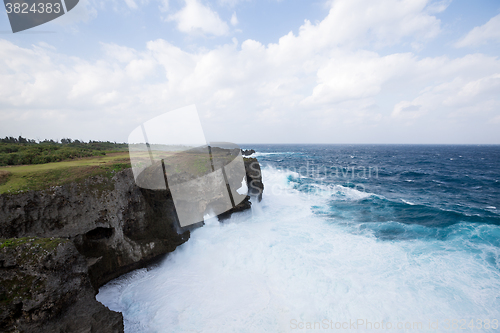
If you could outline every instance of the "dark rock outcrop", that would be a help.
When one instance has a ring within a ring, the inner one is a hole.
[[[256,158],[244,158],[244,162],[247,180],[249,193],[247,193],[251,196],[257,196],[259,203],[262,199],[262,195],[264,190],[264,185],[262,179],[262,173],[259,162]]]
[[[250,150],[246,150],[242,149],[241,151],[243,156],[249,156],[255,153],[255,150],[251,149]]]
[[[228,219],[232,216],[233,213],[244,211],[251,208],[250,196],[247,196],[244,200],[231,209],[223,213],[218,215],[218,218],[221,222]]]
[[[87,274],[87,264],[85,259],[76,249],[72,242],[68,240],[55,238],[40,238],[31,237],[24,238],[0,240],[0,332],[15,332],[123,332],[123,319],[121,313],[112,311],[95,300],[94,292]]]
[[[250,199],[254,196],[259,202],[262,200],[262,196],[264,188],[264,185],[262,181],[262,175],[259,163],[256,158],[244,158],[244,162],[247,181],[248,190],[248,194],[246,198],[240,203],[233,208],[228,211],[218,215],[219,220],[223,221],[230,218],[233,213],[243,211],[251,208],[251,204]]]
[[[189,238],[189,230],[179,235],[175,227],[176,217],[169,190],[158,191],[144,190],[135,185],[131,168],[118,173],[111,179],[104,177],[92,177],[79,184],[74,183],[42,191],[32,191],[15,195],[0,195],[0,237],[5,238],[37,236],[67,238],[72,240],[79,252],[87,258],[91,283],[96,290],[105,283],[122,274],[143,266],[156,257],[172,251]]]

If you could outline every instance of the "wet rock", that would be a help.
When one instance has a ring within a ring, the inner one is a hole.
[[[246,198],[241,202],[230,210],[218,215],[219,221],[223,221],[230,218],[233,213],[243,211],[251,208],[251,197],[256,198],[259,202],[262,200],[262,196],[264,188],[264,185],[262,181],[262,174],[258,160],[255,158],[244,158],[244,162],[248,189],[248,194]]]
[[[247,179],[247,182],[250,196],[256,196],[259,202],[262,200],[262,196],[264,189],[264,185],[262,179],[262,173],[259,162],[256,158],[244,158],[244,162]]]
[[[255,153],[255,150],[251,149],[250,150],[246,150],[242,149],[241,151],[243,156],[249,156]]]

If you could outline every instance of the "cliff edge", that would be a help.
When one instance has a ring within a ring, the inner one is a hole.
[[[113,177],[97,176],[88,178],[81,182],[54,187],[46,190],[0,195],[0,237],[4,245],[0,259],[0,278],[4,281],[16,281],[22,276],[32,276],[27,279],[31,284],[15,288],[27,291],[14,297],[7,283],[0,291],[2,310],[0,329],[33,332],[50,327],[61,328],[60,332],[81,331],[95,332],[93,327],[98,327],[101,319],[110,327],[98,332],[123,332],[123,325],[115,325],[116,317],[121,324],[121,314],[111,311],[95,300],[95,296],[100,286],[123,274],[146,265],[156,258],[170,252],[189,239],[190,231],[179,229],[173,201],[169,190],[147,190],[136,187],[131,168],[116,173]],[[261,201],[263,188],[260,166],[257,160],[244,158],[249,194]],[[34,261],[20,265],[14,258],[30,256],[32,245],[46,242],[60,242],[41,259],[38,267]],[[221,220],[229,217],[232,213],[250,208],[250,195],[236,207],[220,216]],[[39,281],[55,281],[51,286],[61,285],[69,290],[71,297],[54,293],[54,288],[38,287],[48,285]],[[51,307],[42,302],[33,309],[25,306],[27,297],[49,300]],[[84,309],[79,322],[73,320],[76,307]],[[52,262],[55,266],[47,270],[42,262]],[[74,272],[79,272],[79,280],[74,277]],[[92,322],[84,316],[95,318]],[[17,243],[20,238],[28,241]]]

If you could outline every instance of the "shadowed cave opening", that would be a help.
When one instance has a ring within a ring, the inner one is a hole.
[[[98,227],[89,231],[85,234],[87,239],[92,240],[108,239],[112,236],[114,232],[114,228]]]

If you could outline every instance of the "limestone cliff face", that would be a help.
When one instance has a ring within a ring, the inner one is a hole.
[[[94,292],[88,277],[86,260],[76,249],[71,241],[57,238],[43,238],[28,237],[0,241],[0,332],[104,332],[108,333],[123,332],[123,319],[121,314],[110,310],[95,300]]]
[[[41,191],[32,191],[13,195],[7,194],[0,195],[0,238],[38,237],[71,240],[57,250],[57,254],[65,258],[53,270],[67,271],[73,262],[97,293],[98,288],[112,279],[130,271],[144,266],[159,256],[173,251],[176,247],[189,239],[190,231],[179,228],[174,205],[169,190],[147,190],[136,187],[131,168],[117,173],[111,178],[101,176],[88,178],[82,183],[74,183]],[[263,187],[258,160],[245,158],[245,165],[249,194],[261,200]],[[55,307],[70,308],[81,303],[83,308],[87,307],[94,318],[102,318],[102,313],[92,308],[101,306],[92,295],[91,300],[87,297],[60,298],[54,301]],[[53,325],[66,325],[67,317],[71,312],[59,312],[53,316],[44,314]],[[250,208],[250,196],[219,219],[228,218],[232,213]],[[0,258],[0,273],[3,278],[10,268],[2,263],[10,260]],[[71,289],[70,278],[55,280]],[[41,298],[48,297],[48,289],[32,289],[39,292]],[[18,321],[18,325],[30,325],[23,314]],[[31,265],[29,270],[33,272],[44,268]],[[77,283],[75,290],[83,288]],[[20,311],[15,307],[8,311]],[[16,256],[9,252],[6,256]],[[189,228],[199,227],[202,223]],[[93,332],[87,324],[88,331]],[[7,322],[13,318],[11,314]]]
[[[222,221],[230,218],[233,213],[246,210],[251,208],[250,198],[253,197],[260,202],[262,200],[262,196],[264,189],[264,185],[262,181],[262,175],[260,165],[256,158],[244,158],[244,163],[247,182],[248,189],[248,193],[247,198],[230,210],[218,216],[219,220]]]
[[[256,196],[259,202],[261,202],[264,189],[264,185],[262,179],[262,173],[260,165],[256,158],[244,158],[244,161],[249,193],[250,196]]]
[[[7,238],[33,236],[67,238],[73,241],[78,251],[86,257],[88,263],[90,279],[96,289],[113,278],[138,267],[157,256],[170,252],[189,238],[189,230],[179,235],[174,227],[176,217],[169,191],[153,191],[140,189],[135,185],[131,168],[118,173],[111,179],[104,177],[93,177],[80,184],[70,184],[43,191],[35,191],[14,195],[0,195],[0,238]]]

